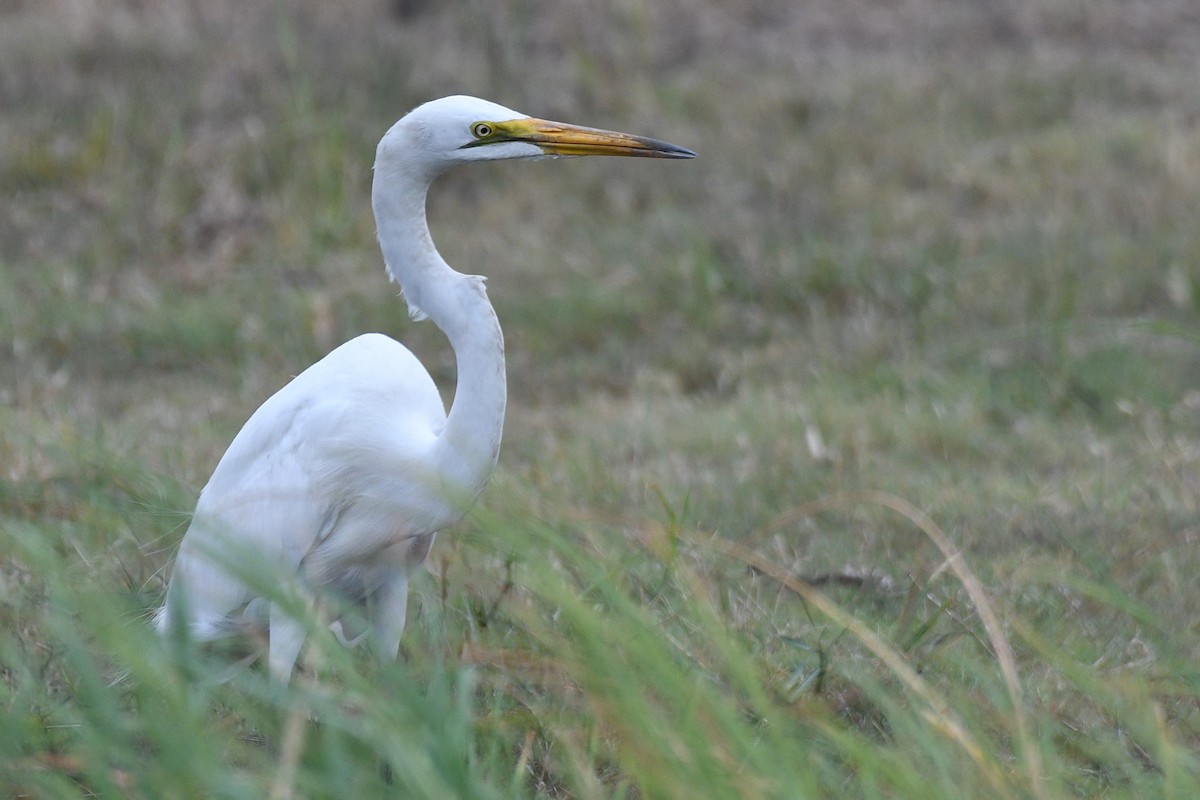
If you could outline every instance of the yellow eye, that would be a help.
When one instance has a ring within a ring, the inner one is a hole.
[[[495,132],[495,128],[491,123],[485,122],[478,122],[471,126],[472,134],[479,139],[485,139],[491,137]]]

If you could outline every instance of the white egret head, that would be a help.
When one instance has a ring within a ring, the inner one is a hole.
[[[376,170],[398,167],[423,172],[431,177],[456,164],[475,161],[597,155],[667,158],[694,158],[693,151],[650,138],[533,118],[492,102],[468,96],[451,96],[428,102],[411,111],[395,124],[382,139],[377,150]]]

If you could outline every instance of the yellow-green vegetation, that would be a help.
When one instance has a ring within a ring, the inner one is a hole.
[[[957,798],[1196,798],[1200,793],[1200,24],[1191,1],[807,2],[432,3],[415,0],[82,3],[0,1],[0,796],[10,797]],[[370,166],[378,137],[419,101],[452,93],[476,94],[532,114],[654,135],[698,150],[698,161],[662,166],[597,160],[472,168],[445,177],[432,196],[433,230],[450,264],[486,275],[508,339],[511,407],[499,472],[471,519],[441,536],[416,590],[400,663],[385,667],[315,631],[306,669],[285,692],[234,653],[157,640],[146,625],[196,494],[239,426],[269,394],[336,344],[371,329],[405,340],[452,392],[453,354],[432,325],[410,322],[383,271],[369,206]]]

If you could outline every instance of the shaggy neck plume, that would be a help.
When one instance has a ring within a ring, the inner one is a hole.
[[[390,277],[400,285],[414,318],[428,317],[448,337],[457,358],[457,386],[445,428],[436,441],[433,456],[433,476],[445,481],[452,495],[465,506],[481,491],[497,462],[506,404],[506,381],[502,332],[480,276],[464,275],[452,269],[439,254],[429,233],[425,207],[428,186],[436,174],[427,175],[394,163],[382,166],[377,159],[372,196],[380,244]]]

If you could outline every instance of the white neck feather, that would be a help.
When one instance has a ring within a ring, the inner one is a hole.
[[[446,334],[456,355],[457,385],[447,423],[434,448],[431,476],[444,483],[454,503],[468,504],[483,489],[497,461],[506,406],[506,380],[502,332],[480,276],[464,275],[452,269],[439,254],[428,231],[425,207],[427,189],[434,175],[415,174],[399,169],[381,170],[377,163],[373,189],[373,205],[380,243],[390,277],[399,283],[414,317],[426,316]]]

